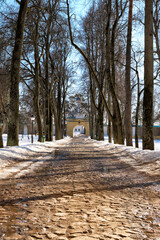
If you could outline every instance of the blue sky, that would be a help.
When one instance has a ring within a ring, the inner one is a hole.
[[[71,11],[75,13],[76,15],[77,20],[81,20],[79,19],[84,16],[86,13],[89,7],[93,1],[89,0],[73,0],[68,2],[70,2],[71,9],[72,7]]]

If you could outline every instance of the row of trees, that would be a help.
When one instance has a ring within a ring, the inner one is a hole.
[[[85,61],[84,68],[84,76],[88,75],[85,85],[85,90],[88,95],[90,128],[91,137],[100,140],[104,139],[103,126],[105,113],[107,114],[108,124],[109,141],[111,141],[111,132],[113,132],[114,143],[124,144],[125,137],[127,145],[132,145],[132,113],[133,95],[136,89],[136,130],[138,127],[138,123],[140,103],[140,97],[144,92],[143,109],[143,149],[154,149],[153,136],[153,84],[158,82],[159,65],[160,61],[159,32],[159,12],[160,4],[158,0],[145,1],[144,5],[140,0],[141,9],[145,8],[139,16],[145,15],[145,43],[144,54],[140,58],[142,63],[144,56],[144,86],[140,79],[138,58],[131,40],[133,22],[137,28],[144,19],[136,18],[136,14],[133,15],[134,5],[139,1],[127,0],[104,0],[94,1],[82,22],[81,30],[76,39],[76,32],[73,37],[71,22],[73,23],[70,12],[69,0],[65,2],[58,0],[33,0],[27,1],[25,0],[17,1],[17,8],[19,5],[19,14],[15,13],[12,8],[7,13],[1,12],[2,21],[0,30],[2,34],[1,45],[1,63],[8,63],[8,68],[11,73],[10,90],[10,101],[7,107],[9,110],[3,116],[7,115],[8,123],[8,145],[18,145],[19,113],[19,82],[22,82],[25,87],[25,91],[23,91],[23,108],[25,107],[27,111],[35,115],[38,128],[39,140],[41,142],[43,129],[45,132],[46,140],[51,141],[53,134],[53,115],[56,128],[56,140],[64,136],[65,116],[67,106],[66,102],[67,91],[69,87],[72,74],[72,69],[69,65],[68,57],[71,51],[70,42],[79,52]],[[136,146],[138,146],[137,130],[136,131]],[[155,49],[153,52],[153,37],[155,41]],[[155,76],[155,81],[153,76],[154,70],[156,70]],[[155,61],[155,69],[152,66]],[[79,42],[82,47],[79,47]]]
[[[1,24],[1,32],[3,32],[3,51],[6,52],[5,57],[5,63],[8,62],[9,70],[11,73],[10,98],[7,112],[8,126],[8,135],[7,146],[18,145],[19,117],[19,98],[19,83],[23,88],[21,99],[21,107],[27,111],[30,116],[34,114],[37,125],[39,141],[42,141],[43,132],[44,130],[46,140],[52,141],[53,137],[53,114],[56,127],[56,139],[62,138],[62,134],[65,123],[63,122],[65,111],[65,104],[67,90],[69,86],[69,80],[71,77],[72,71],[71,67],[68,66],[67,59],[70,53],[70,44],[67,35],[66,21],[64,15],[63,3],[60,1],[31,0],[33,1],[17,1],[19,5],[19,14],[13,14],[16,9],[11,8],[9,12],[2,14],[3,24]],[[13,21],[16,25],[15,33],[13,36]],[[13,54],[11,52],[14,47]],[[6,40],[8,45],[6,46]],[[6,33],[6,28],[8,32]]]
[[[159,66],[159,59],[157,62],[157,57],[159,50],[159,32],[158,28],[159,24],[159,11],[160,5],[159,1],[145,1],[145,6],[141,1],[141,9],[144,5],[145,11],[142,12],[145,17],[144,25],[145,31],[144,58],[144,84],[142,88],[141,86],[138,69],[137,58],[133,47],[133,53],[131,56],[132,43],[131,39],[132,31],[133,9],[133,0],[127,1],[113,1],[110,0],[106,1],[98,1],[98,5],[94,0],[92,6],[89,10],[88,13],[83,21],[83,33],[82,40],[85,48],[80,48],[74,41],[72,36],[71,21],[69,11],[69,4],[68,0],[68,17],[70,32],[71,43],[81,54],[85,60],[89,77],[89,84],[91,104],[91,109],[90,113],[91,117],[91,123],[93,131],[91,135],[95,134],[97,139],[103,139],[103,120],[104,108],[107,112],[110,126],[112,121],[114,142],[122,144],[124,143],[124,134],[123,129],[125,130],[126,144],[131,147],[132,143],[132,120],[131,116],[132,98],[132,90],[137,87],[136,125],[136,146],[138,146],[138,136],[137,132],[138,128],[138,121],[140,101],[141,94],[144,93],[143,104],[143,149],[154,149],[153,128],[153,95],[154,75],[153,64],[155,59],[158,66],[155,73],[157,81],[158,80]],[[134,15],[134,19],[140,24],[143,20]],[[137,78],[137,83],[131,82],[131,76],[133,79],[135,73]],[[153,37],[155,35],[156,47],[153,52]],[[97,133],[97,127],[101,132]],[[109,136],[112,131],[109,128]],[[125,16],[128,11],[128,18]],[[111,136],[109,138],[111,142]]]

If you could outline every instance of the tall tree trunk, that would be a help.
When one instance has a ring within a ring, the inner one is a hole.
[[[133,4],[133,0],[130,0],[129,3],[128,23],[127,41],[126,58],[126,64],[125,81],[125,91],[126,95],[125,104],[125,127],[126,141],[126,145],[128,146],[132,146],[132,131],[131,114],[131,83],[130,76],[131,58],[131,47],[132,29],[132,22]]]
[[[58,118],[56,107],[54,105],[54,115],[55,129],[55,139],[58,140],[62,139],[62,133],[61,122]]]
[[[46,119],[45,126],[45,136],[47,141],[50,141],[49,136],[49,75],[48,70],[49,72],[48,68],[49,58],[49,32],[47,33],[46,46],[46,60],[45,69],[46,73],[45,80],[45,121]]]
[[[109,143],[112,143],[112,127],[111,122],[112,121],[108,120],[108,126],[107,130],[108,134],[108,139]]]
[[[18,145],[19,125],[19,89],[20,69],[20,64],[22,52],[23,44],[23,37],[25,22],[26,14],[27,10],[28,0],[21,0],[17,23],[15,40],[14,51],[13,49],[11,68],[11,75],[10,96],[9,110],[8,121],[8,132],[7,145],[10,146],[16,146]]]
[[[2,138],[3,130],[3,126],[0,126],[0,148],[3,148],[3,136]]]
[[[49,141],[53,141],[53,115],[51,107],[51,103],[49,106]]]
[[[91,102],[91,108],[89,122],[90,129],[90,133],[91,139],[96,139],[96,112],[93,102]]]
[[[108,126],[107,130],[108,134],[108,140],[110,144],[112,141],[112,125],[110,120],[108,117]],[[108,101],[109,107],[111,110],[111,101],[110,92],[108,92]]]
[[[46,55],[45,72],[45,132],[46,140],[48,141],[52,141],[53,137],[53,129],[52,131],[53,126],[51,125],[53,125],[51,115],[52,117],[51,104],[51,85],[49,82],[49,66],[50,48],[50,38],[51,26],[53,22],[53,12],[55,12],[56,5],[58,4],[59,0],[52,1],[50,0],[48,1],[49,7],[49,13],[47,29],[46,40],[45,45],[46,43]]]
[[[110,90],[111,94],[112,92],[112,89],[110,88],[114,87],[114,90],[116,86],[115,85],[116,80],[115,79],[115,48],[115,34],[118,21],[116,19],[113,25],[112,31],[111,44],[109,44],[111,52],[111,56],[110,60],[108,59],[109,60],[107,61],[111,61],[111,70],[112,70],[109,76],[108,77],[108,82],[112,81],[112,86],[109,82]],[[118,115],[117,117],[116,103],[114,95],[112,93],[113,102],[113,131],[113,135],[114,143],[118,143],[118,128],[117,121]],[[110,41],[110,36],[108,36],[107,41]]]
[[[143,88],[140,92],[140,81],[139,77],[138,66],[136,62],[136,67],[137,83],[137,104],[136,109],[135,124],[136,124],[135,131],[135,145],[137,149],[139,147],[138,134],[138,126],[139,114],[140,102],[140,98],[142,93],[144,89]]]
[[[41,117],[40,111],[39,100],[39,93],[40,89],[39,76],[39,60],[40,62],[39,55],[38,46],[38,42],[39,20],[40,20],[39,15],[39,8],[37,13],[38,17],[38,18],[35,29],[34,44],[34,52],[35,66],[35,70],[34,85],[35,83],[34,90],[34,102],[35,112],[38,129],[38,141],[42,142],[43,133]]]
[[[55,139],[58,140],[62,139],[62,129],[58,121],[56,121],[55,124]]]
[[[55,139],[58,140],[62,139],[62,119],[58,112],[57,105],[56,107],[56,102],[55,97],[53,92],[52,94],[52,98],[53,98],[52,102],[53,108],[54,119],[55,125]]]
[[[89,121],[90,125],[89,123],[90,129],[90,133],[91,139],[94,139],[95,135],[95,130],[94,117],[95,115],[93,111],[93,104],[91,101],[91,110],[89,114]]]
[[[90,102],[91,106],[90,121],[90,131],[91,139],[96,139],[96,112],[97,108],[95,102],[95,88],[94,83],[92,77],[91,71],[89,69],[90,85],[90,100],[91,98]]]
[[[38,133],[38,141],[40,141],[41,143],[43,134],[42,123],[40,113],[39,102],[39,98],[37,96],[37,92],[35,97],[34,95],[33,103],[34,102],[35,113],[36,123],[37,121]]]
[[[3,148],[3,137],[2,135],[5,129],[6,125],[6,113],[4,105],[2,96],[0,94],[0,148]]]
[[[108,18],[106,28],[106,69],[107,75],[106,73],[107,80],[106,85],[107,83],[108,95],[108,105],[110,110],[111,108],[111,99],[109,83],[109,79],[111,74],[110,71],[110,28],[111,12],[111,0],[109,0],[108,3],[107,9],[108,11],[108,15],[107,13]],[[111,129],[111,127],[113,120],[112,118],[112,122],[108,115],[108,132],[109,142],[112,142]]]
[[[65,105],[64,103],[63,112],[63,129],[64,135],[66,138],[66,112]]]
[[[135,147],[138,148],[139,147],[138,132],[138,124],[139,114],[140,100],[140,96],[138,93],[137,100],[136,113],[135,122],[136,126],[135,127]]]
[[[57,100],[57,108],[58,122],[58,127],[59,131],[61,134],[60,140],[61,139],[63,138],[63,134],[62,129],[63,131],[62,124],[62,104],[61,99],[62,93],[61,84],[60,80],[61,81],[59,78],[58,85],[58,90],[57,95],[58,93]]]
[[[136,111],[135,122],[136,126],[135,129],[135,147],[137,148],[139,147],[138,134],[138,126],[139,114],[140,100],[140,88],[139,77],[138,70],[136,71],[137,77],[137,102]]]
[[[153,0],[145,0],[145,47],[144,68],[144,89],[143,110],[143,149],[147,149],[154,150],[154,146],[153,127]]]
[[[108,20],[106,26],[106,67],[107,83],[109,87],[110,92],[112,97],[113,103],[113,115],[112,119],[110,118],[108,119],[112,121],[113,131],[114,144],[115,143],[124,144],[124,134],[123,125],[120,107],[119,104],[116,94],[115,89],[115,67],[114,58],[115,52],[114,54],[115,38],[115,31],[117,26],[118,20],[118,15],[117,18],[115,21],[112,31],[112,39],[110,36],[110,32],[111,4],[111,0],[109,0],[108,5]],[[110,69],[112,66],[112,74]],[[111,44],[110,41],[110,37],[111,39]]]
[[[53,102],[54,109],[54,113],[55,127],[55,139],[58,140],[62,139],[62,120],[58,113],[57,114],[57,109],[54,103]]]
[[[97,127],[96,125],[97,133],[96,140],[103,141],[104,139],[104,123],[103,125],[104,120],[103,116],[104,112],[104,107],[101,97],[99,96],[100,99],[99,100],[98,108],[97,113],[97,119],[96,123]]]

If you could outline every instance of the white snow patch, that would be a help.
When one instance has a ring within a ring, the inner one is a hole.
[[[50,159],[54,157],[50,155],[55,149],[58,145],[66,144],[71,139],[68,137],[57,141],[49,142],[39,143],[37,137],[34,137],[34,142],[32,145],[30,142],[30,137],[28,140],[28,136],[24,136],[23,139],[21,135],[19,138],[19,146],[9,147],[6,146],[6,142],[7,136],[3,134],[4,144],[5,148],[0,148],[0,179],[3,179],[14,175],[15,177],[19,177],[29,172],[30,172],[45,161]]]

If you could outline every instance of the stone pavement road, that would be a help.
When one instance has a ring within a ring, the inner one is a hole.
[[[155,190],[154,185],[159,185],[160,183],[158,176],[149,176],[148,174],[140,172],[121,160],[127,156],[123,152],[119,157],[114,148],[104,149],[99,148],[99,145],[88,139],[82,138],[75,138],[70,140],[67,144],[59,144],[57,149],[37,168],[33,171],[19,177],[13,176],[0,182],[0,240],[10,240],[20,239],[27,240],[43,239],[66,240],[90,240],[125,239],[123,240],[149,239],[160,240],[160,191]]]

